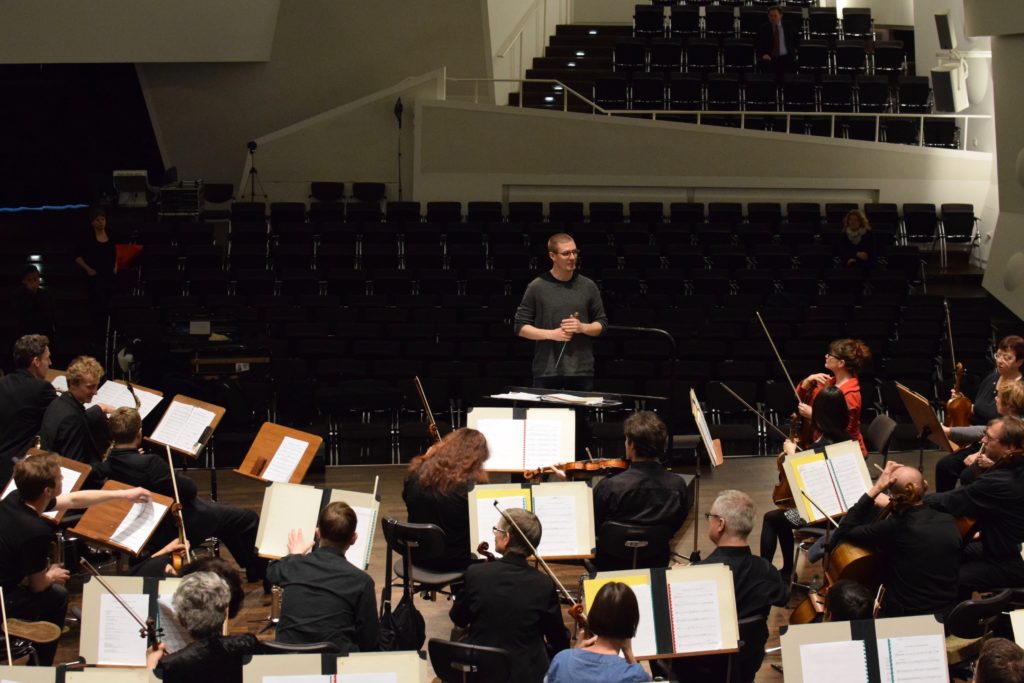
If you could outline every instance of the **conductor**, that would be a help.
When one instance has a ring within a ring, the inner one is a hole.
[[[532,368],[533,386],[540,388],[588,391],[593,390],[594,360],[591,338],[600,335],[608,323],[598,286],[593,281],[577,272],[579,252],[573,238],[564,232],[549,237],[547,248],[553,267],[529,283],[515,315],[515,331],[518,336],[536,342]]]

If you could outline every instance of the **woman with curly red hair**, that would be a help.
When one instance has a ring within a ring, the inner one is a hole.
[[[418,561],[414,550],[413,558],[418,566],[437,571],[456,571],[464,569],[475,560],[470,551],[468,492],[473,484],[487,483],[488,477],[482,466],[490,454],[485,436],[475,429],[463,428],[451,433],[425,453],[411,460],[403,490],[403,498],[406,504],[409,523],[434,523],[446,533],[446,549],[442,557]]]
[[[825,386],[836,386],[843,393],[849,412],[849,419],[846,430],[850,439],[857,441],[865,458],[868,452],[860,430],[860,420],[863,401],[859,383],[858,374],[870,360],[871,353],[867,345],[857,339],[838,339],[831,343],[825,357],[824,365],[827,372],[813,374],[805,378],[797,384],[796,388],[800,401],[798,409],[801,418],[812,420],[814,399]],[[814,438],[819,440],[821,433],[816,431]]]

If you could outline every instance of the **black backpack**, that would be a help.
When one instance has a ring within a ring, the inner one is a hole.
[[[392,550],[390,545],[387,550],[385,584],[382,590],[379,629],[379,651],[397,651],[420,650],[425,642],[425,622],[421,613],[415,608],[412,591],[408,579],[403,587],[403,596],[393,610],[391,606],[392,580]],[[405,565],[409,567],[408,557]]]

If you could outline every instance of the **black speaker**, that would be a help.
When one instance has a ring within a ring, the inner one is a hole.
[[[935,111],[951,113],[961,111],[969,106],[965,84],[961,76],[961,67],[953,64],[938,67],[931,70],[931,77]]]

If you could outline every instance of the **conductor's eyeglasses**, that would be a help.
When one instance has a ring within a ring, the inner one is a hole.
[[[574,250],[569,250],[557,252],[559,256],[565,257],[574,256],[579,256],[579,249],[572,249]]]

